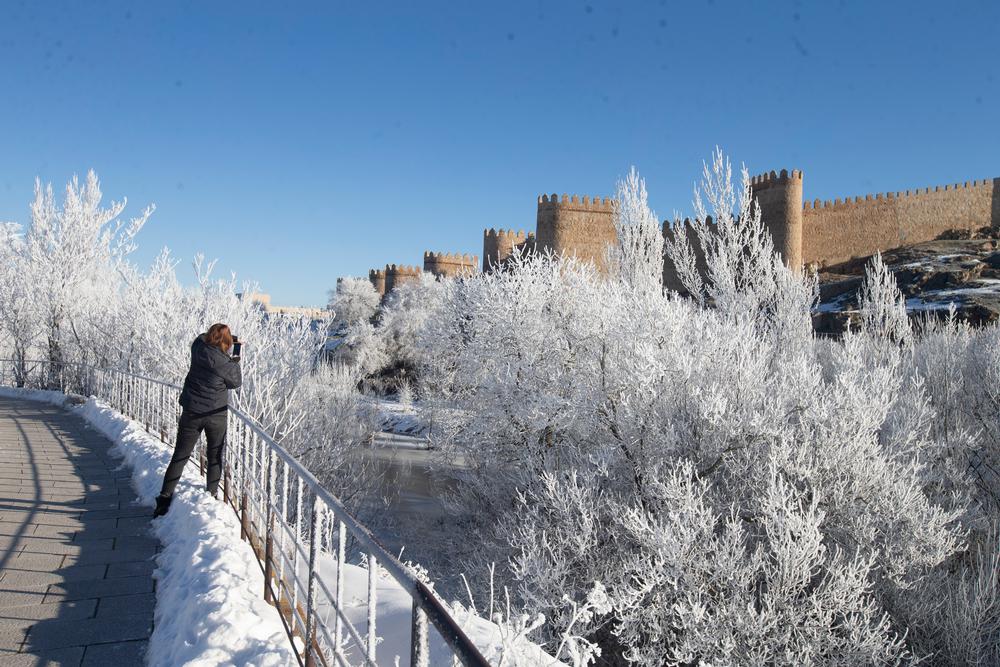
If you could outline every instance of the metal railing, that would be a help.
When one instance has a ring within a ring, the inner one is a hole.
[[[430,587],[390,554],[306,468],[240,410],[230,407],[222,484],[223,498],[239,515],[242,536],[253,548],[264,574],[264,599],[276,607],[302,667],[362,665],[376,667],[378,643],[377,588],[381,568],[413,599],[408,656],[413,667],[428,667],[431,663],[430,625],[436,629],[450,664],[477,667],[490,665]],[[96,397],[140,424],[165,444],[173,445],[181,409],[178,403],[179,386],[126,371],[71,363],[0,360],[0,385],[52,390]],[[363,622],[350,618],[344,604],[348,543],[367,556],[367,610]],[[207,465],[203,439],[197,447],[198,464],[203,476]],[[440,657],[435,654],[434,665],[443,664]]]

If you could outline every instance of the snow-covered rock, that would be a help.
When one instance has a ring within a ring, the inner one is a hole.
[[[946,315],[953,303],[958,318],[977,326],[1000,320],[1000,232],[992,231],[977,238],[943,239],[888,251],[881,256],[892,272],[906,300],[906,305],[911,316]],[[838,334],[844,331],[849,323],[856,322],[858,307],[857,293],[869,258],[860,258],[829,271],[820,271],[820,304],[814,309],[814,324],[819,333]]]

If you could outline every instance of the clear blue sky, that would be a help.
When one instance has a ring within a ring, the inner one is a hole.
[[[803,168],[807,198],[826,198],[1000,176],[1000,3],[994,2],[585,2],[223,3],[4,2],[0,27],[0,219],[26,222],[34,177],[62,186],[71,175],[95,168],[109,197],[128,196],[132,212],[153,201],[159,208],[142,234],[137,261],[144,265],[165,245],[187,264],[198,250],[219,261],[220,269],[260,281],[278,304],[321,304],[338,275],[360,275],[387,262],[420,263],[424,249],[480,253],[483,227],[534,228],[535,198],[541,192],[612,194],[615,180],[634,164],[646,178],[660,218],[690,211],[692,183],[715,144],[752,170]]]

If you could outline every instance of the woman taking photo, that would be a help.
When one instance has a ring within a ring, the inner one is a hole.
[[[239,388],[242,382],[239,344],[225,324],[218,323],[212,325],[207,332],[198,336],[191,345],[191,365],[183,386],[179,401],[183,409],[179,422],[174,453],[166,471],[161,492],[156,501],[155,518],[167,514],[176,485],[201,433],[205,433],[207,444],[207,490],[216,498],[222,471],[223,450],[226,436],[229,390]],[[228,353],[236,342],[233,357]]]

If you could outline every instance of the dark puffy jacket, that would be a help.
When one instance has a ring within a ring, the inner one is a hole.
[[[203,415],[221,411],[227,409],[229,396],[228,390],[240,387],[242,382],[241,368],[238,360],[232,358],[217,347],[208,345],[205,341],[205,333],[194,339],[191,349],[191,367],[185,379],[179,402],[189,412],[194,415]]]

